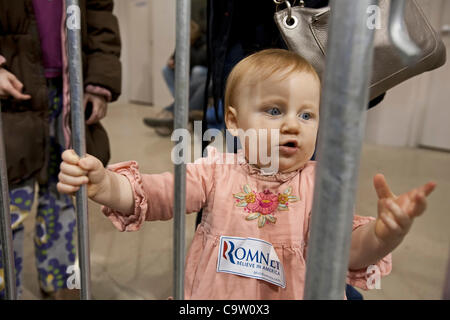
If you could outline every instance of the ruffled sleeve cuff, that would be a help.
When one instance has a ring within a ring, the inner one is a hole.
[[[106,168],[109,170],[125,176],[129,180],[132,187],[135,202],[134,211],[132,214],[128,215],[114,210],[108,207],[103,206],[102,209],[103,214],[110,219],[114,226],[121,231],[135,231],[139,230],[146,217],[146,213],[148,208],[148,204],[144,189],[141,175],[139,171],[139,166],[137,162],[133,161],[128,161],[110,165]]]
[[[378,261],[375,265],[371,265],[365,268],[357,270],[349,270],[347,274],[347,283],[353,286],[366,290],[373,288],[375,288],[377,279],[381,279],[381,277],[388,275],[392,269],[392,256],[393,255],[389,254]],[[368,223],[375,220],[375,218],[371,217],[355,216],[353,222],[353,231],[359,227]]]

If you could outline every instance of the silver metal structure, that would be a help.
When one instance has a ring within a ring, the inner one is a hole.
[[[72,145],[76,153],[82,158],[86,153],[85,128],[85,121],[83,101],[83,81],[81,51],[82,46],[81,39],[81,23],[79,0],[66,0],[66,12],[67,18],[66,22],[67,40],[67,45],[69,69],[70,93],[70,100],[72,131]],[[91,295],[90,284],[90,264],[89,243],[87,190],[85,184],[76,193],[77,226],[78,242],[78,251],[81,291],[81,299],[86,300],[90,299]]]
[[[175,76],[175,99],[174,130],[178,129],[187,128],[188,121],[189,81],[190,30],[191,4],[189,0],[177,0],[176,7],[176,59]],[[186,162],[179,164],[175,164],[174,191],[174,259],[174,299],[179,300],[184,299],[184,273],[185,251],[185,225],[186,203]]]
[[[11,300],[16,300],[17,298],[15,271],[13,245],[11,223],[11,219],[9,207],[10,201],[9,197],[7,171],[6,158],[3,135],[2,117],[0,113],[0,163],[1,179],[0,202],[0,248],[2,252],[1,259],[4,271],[5,295],[6,299]]]

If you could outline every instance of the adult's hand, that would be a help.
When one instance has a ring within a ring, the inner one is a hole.
[[[90,125],[98,122],[106,116],[107,112],[107,103],[105,97],[103,96],[90,93],[85,93],[84,98],[84,103],[85,109],[88,102],[92,103],[92,112],[89,118],[88,120],[87,118],[86,124]]]
[[[23,88],[23,84],[16,78],[17,77],[3,68],[0,68],[0,98],[6,98],[10,96],[14,97],[15,99],[22,100],[27,100],[31,98],[31,96],[27,94],[22,93]]]
[[[174,69],[175,67],[175,60],[172,56],[167,62],[167,66],[171,69]]]

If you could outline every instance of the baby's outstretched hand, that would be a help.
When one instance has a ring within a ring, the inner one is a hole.
[[[67,150],[62,153],[62,161],[60,167],[60,172],[58,176],[59,180],[57,187],[58,191],[62,193],[71,194],[79,190],[80,186],[87,183],[87,192],[89,197],[95,196],[102,187],[107,176],[106,170],[100,160],[90,155],[86,155],[86,157],[81,158],[76,154],[74,150]]]
[[[378,197],[378,215],[375,227],[375,233],[378,238],[384,242],[397,242],[402,240],[409,230],[415,217],[419,216],[425,211],[427,203],[426,197],[434,190],[436,183],[430,182],[420,187],[411,190],[398,196],[394,195],[387,184],[385,178],[381,173],[374,176],[374,184]]]

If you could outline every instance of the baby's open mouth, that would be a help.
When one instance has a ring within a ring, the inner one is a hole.
[[[296,148],[298,147],[298,145],[297,141],[293,140],[289,140],[291,141],[288,141],[280,145],[281,147]]]
[[[293,155],[297,152],[298,148],[298,144],[297,141],[293,140],[289,140],[280,145],[279,149],[282,154],[289,156]]]

